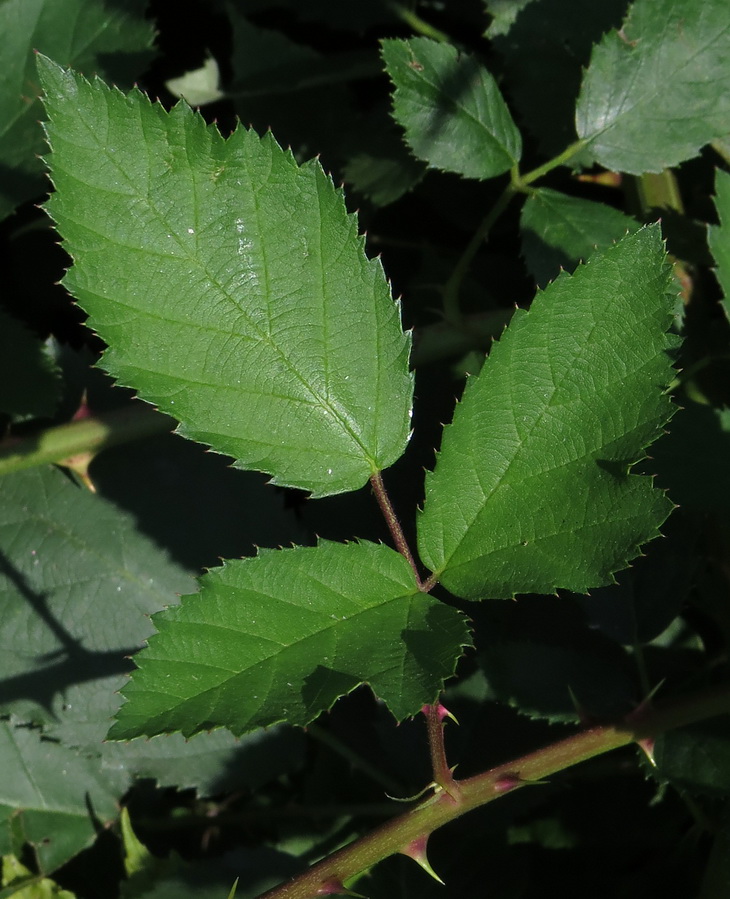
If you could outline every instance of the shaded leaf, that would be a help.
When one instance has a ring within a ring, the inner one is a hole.
[[[574,597],[585,611],[590,625],[616,641],[629,646],[649,643],[665,631],[680,612],[687,600],[696,566],[697,521],[694,517],[685,517],[681,511],[672,516],[663,528],[664,539],[652,542],[645,555],[633,561],[631,568],[618,575],[616,584],[591,591],[590,596]]]
[[[593,47],[610,28],[620,26],[629,0],[602,0],[598,3],[586,3],[582,0],[532,0],[527,4],[511,4],[508,9],[495,8],[502,14],[487,31],[504,62],[506,90],[526,129],[536,136],[541,149],[550,156],[560,153],[575,140],[575,108],[584,69],[588,64]],[[570,161],[571,165],[590,164],[590,157],[584,152]],[[492,0],[488,5],[490,10],[494,4]]]
[[[620,31],[611,31],[594,50],[577,103],[576,120],[578,133],[598,162],[609,169],[636,174],[661,171],[697,155],[705,144],[730,132],[730,21],[725,0],[635,0]]]
[[[720,225],[708,227],[708,245],[716,263],[715,273],[724,297],[723,306],[726,314],[730,319],[730,174],[717,168],[715,183],[715,205]]]
[[[58,368],[48,350],[39,339],[29,332],[22,323],[0,309],[0,412],[8,413],[15,418],[51,416],[60,397],[61,386]]]
[[[529,270],[541,288],[557,276],[561,268],[572,272],[578,263],[587,259],[595,249],[607,246],[641,227],[636,220],[605,204],[567,195],[547,188],[540,188],[531,192],[523,207],[520,224],[522,235],[522,251]]]
[[[405,129],[406,140],[414,155],[436,168],[474,178],[487,179],[501,174],[518,163],[521,153],[521,138],[494,79],[475,57],[459,52],[454,47],[424,38],[414,38],[409,40],[386,40],[382,42],[382,52],[388,73],[394,83],[393,112],[395,120]]]
[[[581,720],[614,720],[628,713],[638,699],[634,673],[624,650],[601,634],[591,630],[575,603],[564,598],[524,596],[515,603],[488,604],[478,619],[483,636],[479,643],[478,661],[488,684],[490,698],[511,705],[524,715],[556,722],[577,722]]]
[[[284,719],[303,726],[361,683],[368,683],[399,720],[417,712],[424,703],[433,701],[470,638],[462,615],[417,590],[412,570],[402,556],[384,545],[323,543],[316,547],[262,552],[255,558],[229,562],[201,578],[201,595],[184,598],[181,607],[153,616],[158,632],[135,660],[140,667],[123,691],[126,700],[109,735],[113,740],[178,730],[187,735],[224,725],[236,734]]]
[[[279,483],[326,495],[356,489],[400,456],[408,439],[412,385],[407,368],[408,342],[379,262],[366,259],[353,216],[346,213],[342,197],[316,161],[301,167],[268,134],[263,138],[240,127],[226,140],[181,102],[169,114],[134,90],[127,97],[96,80],[93,84],[40,58],[45,87],[53,178],[57,191],[47,205],[75,262],[64,283],[90,315],[89,322],[110,345],[102,363],[117,379],[180,420],[179,432],[234,457],[236,466],[267,471]]]
[[[470,380],[451,426],[445,429],[436,469],[427,475],[425,505],[418,522],[421,558],[449,590],[468,599],[507,598],[521,592],[549,593],[560,587],[580,592],[612,582],[612,574],[626,566],[641,544],[654,537],[673,504],[645,478],[628,473],[631,466],[644,455],[644,448],[659,436],[672,411],[671,401],[661,393],[673,375],[669,353],[678,341],[665,333],[671,322],[670,274],[657,226],[651,226],[592,256],[573,276],[563,274],[535,299],[530,312],[517,311],[504,337],[495,345],[480,375]]]
[[[126,659],[153,630],[148,615],[176,602],[178,593],[190,591],[195,582],[138,532],[130,516],[78,487],[58,470],[40,467],[3,478],[3,502],[0,512],[0,639],[4,648],[0,698],[3,710],[11,711],[27,720],[44,721],[44,735],[82,753],[97,776],[119,786],[118,799],[136,777],[155,777],[160,783],[196,787],[206,795],[243,785],[256,788],[271,777],[298,765],[303,748],[300,735],[290,729],[269,731],[237,742],[227,733],[205,735],[188,744],[179,735],[157,740],[118,744],[102,743],[110,721],[121,700],[117,693],[130,666]]]
[[[693,726],[667,732],[656,739],[654,750],[654,756],[659,776],[692,794],[728,797],[730,793],[730,721],[725,717],[717,717],[699,723]]]
[[[150,21],[144,18],[146,0],[129,0],[123,4],[107,0],[4,0],[0,5],[0,57],[3,61],[0,77],[0,219],[9,214],[16,205],[42,194],[47,187],[39,155],[44,151],[43,135],[38,123],[42,116],[38,95],[38,81],[33,50],[38,50],[67,65],[108,77],[118,84],[131,84],[146,67],[152,56],[153,27]]]
[[[5,774],[0,785],[0,826],[8,827],[12,818],[13,839],[31,844],[43,874],[50,874],[93,842],[96,837],[97,824],[108,825],[117,816],[117,801],[124,789],[120,779],[109,772],[101,774],[97,762],[43,737],[38,730],[20,726],[15,719],[0,722],[0,766]]]

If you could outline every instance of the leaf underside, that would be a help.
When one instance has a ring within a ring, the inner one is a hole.
[[[452,423],[446,430],[435,470],[427,475],[425,505],[418,524],[420,556],[451,592],[469,599],[508,598],[519,592],[549,593],[561,587],[578,592],[613,582],[613,573],[627,566],[640,545],[653,537],[673,506],[664,494],[652,488],[650,478],[629,474],[630,466],[644,456],[644,449],[659,436],[672,411],[671,401],[662,392],[672,377],[670,353],[678,341],[666,333],[671,321],[670,274],[657,226],[649,226],[594,256],[572,276],[564,273],[535,299],[530,312],[518,311],[477,378],[470,380]]]
[[[39,73],[45,89],[50,168],[56,191],[47,206],[75,263],[63,282],[89,314],[89,323],[109,345],[102,364],[114,377],[180,421],[179,432],[233,457],[235,466],[272,473],[275,482],[325,495],[356,489],[402,454],[409,434],[412,382],[408,369],[409,338],[404,333],[379,261],[366,259],[354,217],[346,213],[342,196],[316,161],[301,166],[272,139],[238,127],[228,140],[181,102],[168,113],[135,90],[126,96],[97,80],[90,82],[39,57]]]
[[[113,740],[180,730],[186,736],[223,725],[237,734],[284,719],[303,726],[361,683],[368,683],[399,720],[416,713],[423,704],[434,701],[470,637],[462,614],[418,591],[412,570],[402,556],[385,546],[368,543],[343,544],[324,542],[315,547],[261,552],[258,557],[230,562],[201,578],[201,594],[183,598],[181,606],[153,616],[158,632],[135,658],[139,666],[123,693],[127,698],[109,735]]]

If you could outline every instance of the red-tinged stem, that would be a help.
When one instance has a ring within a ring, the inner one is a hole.
[[[407,542],[401,526],[383,482],[382,476],[379,472],[370,476],[370,482],[378,504],[385,519],[397,550],[408,562],[414,573],[419,590],[422,590],[422,582],[415,559]]]
[[[438,701],[434,704],[425,706],[422,710],[426,718],[429,745],[434,783],[451,796],[454,801],[458,801],[460,788],[447,762],[444,740],[444,721],[448,714]]]
[[[651,709],[619,724],[589,728],[558,742],[470,778],[458,782],[458,793],[455,797],[442,790],[410,810],[320,862],[295,879],[264,894],[260,899],[309,899],[321,895],[324,884],[343,883],[385,858],[402,850],[452,820],[507,793],[549,777],[578,763],[631,743],[655,738],[666,731],[730,712],[730,684],[685,697],[674,703]]]

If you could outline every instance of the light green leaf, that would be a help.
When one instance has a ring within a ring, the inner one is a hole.
[[[147,0],[129,0],[123,4],[107,0],[3,0],[0,4],[0,58],[3,62],[0,72],[0,219],[8,215],[17,204],[43,194],[46,186],[40,154],[45,150],[40,122],[42,111],[37,98],[39,89],[33,50],[38,50],[67,65],[108,77],[118,84],[130,84],[142,73],[152,56],[153,29],[150,20],[143,18]]]
[[[636,220],[605,204],[567,195],[547,188],[540,188],[530,194],[523,208],[520,224],[522,235],[522,247],[527,266],[539,286],[543,287],[558,275],[561,268],[572,272],[579,261],[585,261],[597,247],[605,247],[640,227]]]
[[[670,274],[657,226],[651,226],[596,254],[572,276],[563,274],[535,299],[530,312],[518,311],[501,341],[495,345],[479,376],[471,380],[445,434],[435,470],[427,475],[425,506],[418,523],[421,558],[453,593],[471,599],[510,597],[519,592],[549,593],[560,587],[578,592],[612,582],[614,572],[625,567],[641,545],[653,537],[673,506],[662,492],[652,489],[650,478],[628,474],[671,415],[672,404],[662,391],[672,378],[669,352],[678,341],[665,333],[671,322]]]
[[[361,683],[368,683],[399,720],[416,713],[423,704],[434,700],[469,638],[465,620],[458,612],[418,591],[413,572],[403,557],[386,546],[367,543],[342,544],[323,542],[316,547],[262,552],[255,558],[229,562],[201,578],[201,595],[184,598],[181,607],[153,616],[158,632],[135,660],[140,666],[123,692],[127,698],[109,735],[113,740],[180,730],[186,736],[223,725],[237,734],[284,719],[303,726]]]
[[[579,137],[587,142],[591,153],[605,168],[636,174],[661,171],[697,155],[705,144],[730,132],[730,18],[726,0],[635,0],[621,30],[609,32],[594,50],[577,105],[576,120]]]
[[[268,134],[263,138],[239,126],[228,141],[181,102],[169,114],[134,90],[127,97],[97,81],[90,83],[41,58],[55,194],[47,205],[75,262],[64,283],[90,315],[89,323],[110,346],[102,362],[111,374],[181,421],[179,432],[234,457],[236,466],[266,471],[279,483],[327,495],[357,488],[401,455],[409,435],[412,382],[407,368],[409,344],[379,262],[366,259],[353,216],[347,214],[340,194],[315,160],[300,167]]]
[[[717,265],[715,273],[724,296],[723,305],[726,314],[730,319],[730,174],[717,168],[715,183],[715,205],[720,225],[708,227],[708,245]]]
[[[0,896],[11,894],[16,899],[49,899],[54,896],[63,899],[75,899],[74,894],[59,887],[57,883],[47,878],[38,879],[36,875],[24,865],[14,855],[5,855],[2,859],[2,889]]]
[[[394,83],[393,112],[396,121],[405,129],[407,142],[414,154],[432,167],[479,179],[492,178],[510,169],[519,161],[521,153],[521,137],[493,77],[473,56],[457,51],[454,47],[424,38],[414,38],[409,40],[386,40],[382,42],[382,54],[389,74]]]
[[[42,874],[49,874],[91,844],[96,839],[97,825],[92,814],[102,826],[114,820],[118,812],[117,803],[123,789],[111,772],[101,773],[95,759],[90,759],[42,736],[38,730],[22,726],[14,719],[0,722],[0,769],[4,772],[0,784],[0,828],[9,827],[12,818],[13,839],[19,843],[28,842],[34,848]]]
[[[40,340],[28,331],[22,323],[0,309],[0,412],[8,413],[15,418],[50,416],[54,411],[60,395],[60,372],[50,353]]]

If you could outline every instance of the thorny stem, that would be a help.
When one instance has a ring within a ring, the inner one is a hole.
[[[38,434],[29,436],[7,438],[0,443],[0,475],[42,465],[61,462],[71,456],[86,452],[94,453],[117,444],[171,431],[175,424],[174,420],[163,414],[157,413],[144,404],[138,402],[124,408],[46,429]]]
[[[588,728],[563,740],[458,783],[459,791],[456,798],[443,791],[427,799],[413,809],[387,822],[374,831],[320,862],[293,880],[265,893],[260,899],[311,899],[322,894],[324,885],[342,884],[385,858],[398,852],[452,820],[507,793],[542,780],[583,761],[637,741],[654,739],[666,731],[730,712],[730,683],[721,687],[694,694],[660,707],[647,709],[645,713],[615,725]]]
[[[370,477],[370,482],[379,506],[386,521],[397,550],[407,560],[415,575],[417,586],[420,591],[423,587],[422,582],[416,562],[404,535],[401,525],[390,500],[383,482],[381,473],[377,472]]]
[[[424,707],[423,712],[426,718],[428,738],[434,783],[453,798],[456,803],[459,798],[459,786],[447,762],[444,740],[444,720],[447,714],[439,702]]]

